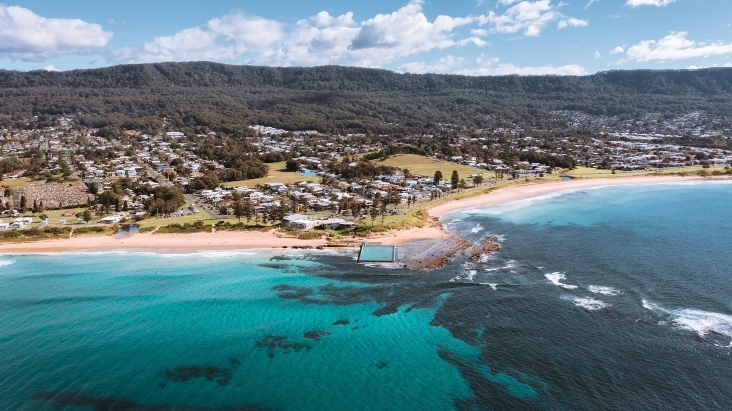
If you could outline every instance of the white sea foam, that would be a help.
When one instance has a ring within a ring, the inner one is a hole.
[[[0,260],[0,267],[8,266],[15,263],[15,261],[13,260]]]
[[[477,273],[477,270],[470,270],[467,272],[467,276],[466,279],[467,279],[472,282],[472,280],[473,282]]]
[[[493,290],[497,290],[497,285],[499,284],[495,283],[479,283],[482,285],[486,285],[490,286]]]
[[[579,287],[575,285],[565,284],[561,281],[566,280],[566,274],[558,272],[553,273],[545,274],[545,277],[553,284],[560,287],[567,289],[576,289]]]
[[[670,316],[673,324],[679,328],[697,333],[699,336],[704,337],[711,333],[716,333],[727,337],[732,338],[732,316],[724,314],[694,309],[680,309],[674,310],[663,308],[657,304],[644,299],[643,302],[643,307],[658,314]]]
[[[616,296],[621,295],[624,293],[622,291],[615,289],[611,287],[591,285],[586,288],[591,292],[597,294],[601,294],[611,296]]]
[[[363,264],[366,266],[372,268],[396,269],[402,269],[405,267],[400,263],[390,263],[386,262],[388,263],[369,263]]]
[[[597,311],[611,306],[611,304],[606,303],[602,301],[589,297],[568,297],[576,306],[584,309],[588,311]]]
[[[243,256],[255,256],[263,254],[270,253],[276,249],[264,249],[258,250],[253,249],[245,251],[233,250],[209,251],[201,251],[189,252],[181,250],[180,252],[161,252],[143,251],[121,250],[93,251],[78,251],[58,253],[54,252],[40,253],[35,253],[32,255],[61,256],[92,256],[107,255],[130,256],[144,256],[159,257],[182,258],[208,258],[215,259],[236,257]],[[295,255],[295,250],[290,250],[287,255]],[[276,251],[280,251],[278,248]]]
[[[516,267],[516,261],[514,260],[508,260],[504,266],[489,268],[485,269],[485,271],[489,272],[493,272],[503,270],[509,270]]]
[[[479,258],[478,262],[483,263],[485,263],[489,261],[493,258],[493,254],[482,254]]]
[[[471,233],[478,233],[484,229],[485,228],[478,223],[475,227],[471,229]]]

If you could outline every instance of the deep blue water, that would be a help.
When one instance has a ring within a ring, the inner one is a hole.
[[[0,409],[5,410],[275,410],[422,410],[525,409],[582,410],[732,409],[732,219],[727,212],[732,196],[732,183],[696,183],[688,184],[600,188],[458,213],[446,218],[448,228],[473,241],[494,234],[501,236],[503,249],[471,267],[459,258],[434,273],[421,273],[359,266],[350,254],[202,253],[198,254],[90,253],[47,255],[0,256]]]

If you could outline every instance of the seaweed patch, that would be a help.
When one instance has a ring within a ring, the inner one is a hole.
[[[320,340],[322,337],[330,335],[331,333],[327,331],[319,330],[314,330],[312,331],[308,331],[304,333],[304,337],[308,339],[310,339],[316,341]]]
[[[200,366],[196,365],[191,366],[177,365],[174,367],[159,371],[155,374],[171,382],[184,382],[201,378],[211,382],[215,381],[222,386],[229,385],[232,377],[232,371],[238,367],[241,363],[237,358],[229,358],[229,367],[220,367],[209,365]]]
[[[255,405],[250,404],[230,407],[199,407],[179,405],[158,404],[150,405],[143,404],[124,397],[118,397],[95,395],[79,391],[40,391],[32,397],[36,400],[47,402],[51,408],[58,410],[68,408],[79,408],[88,409],[94,411],[269,411],[270,409]]]
[[[267,354],[270,358],[274,358],[275,354],[278,350],[286,354],[287,354],[293,351],[298,352],[304,349],[310,350],[312,347],[306,344],[298,342],[289,341],[286,336],[268,335],[256,341],[255,346],[261,349],[266,349]]]

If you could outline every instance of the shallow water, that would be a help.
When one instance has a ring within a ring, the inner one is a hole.
[[[275,254],[271,252],[172,254],[128,253],[83,253],[0,257],[0,409],[27,410],[277,409],[282,410],[346,409],[364,410],[527,409],[732,409],[732,296],[730,218],[725,211],[732,196],[732,184],[700,183],[585,190],[451,215],[446,221],[450,229],[475,242],[489,235],[500,235],[503,250],[470,266],[460,259],[435,272],[419,273],[354,264],[354,253]]]

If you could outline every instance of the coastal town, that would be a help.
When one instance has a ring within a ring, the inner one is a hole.
[[[192,230],[197,221],[209,220],[209,224],[275,225],[294,231],[373,229],[375,223],[397,222],[420,205],[477,187],[484,187],[510,181],[582,177],[580,171],[612,174],[693,170],[718,174],[727,173],[732,162],[732,150],[668,143],[685,135],[703,139],[729,139],[730,128],[703,127],[710,121],[698,112],[659,123],[665,132],[677,131],[678,135],[658,134],[659,128],[631,128],[627,123],[561,111],[557,118],[566,118],[570,127],[597,127],[592,133],[569,132],[559,135],[516,127],[469,130],[443,124],[444,135],[415,135],[411,136],[329,135],[311,131],[289,131],[258,125],[250,126],[250,137],[238,140],[212,130],[204,134],[183,133],[162,118],[163,127],[153,134],[140,129],[97,129],[85,126],[74,116],[45,116],[0,124],[2,180],[0,184],[0,230],[21,230],[36,226],[105,225],[156,221],[155,228],[165,225]]]

